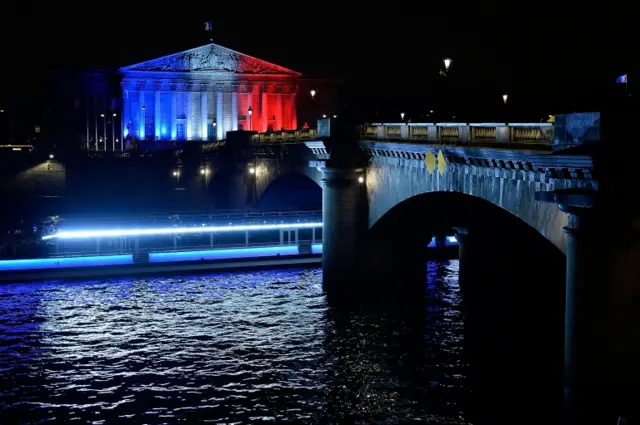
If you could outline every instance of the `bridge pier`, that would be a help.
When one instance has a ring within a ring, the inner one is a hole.
[[[323,287],[328,291],[339,289],[344,285],[352,284],[354,278],[360,277],[361,272],[359,268],[363,254],[363,242],[367,229],[366,198],[363,188],[358,179],[363,173],[362,169],[352,168],[338,168],[328,167],[323,170],[323,233],[322,237],[323,249]]]
[[[545,202],[555,202],[561,210],[568,214],[568,225],[564,229],[566,236],[565,336],[564,341],[564,399],[566,409],[572,423],[584,423],[608,420],[617,415],[624,415],[634,403],[638,393],[640,374],[637,359],[640,352],[636,339],[640,328],[640,316],[634,303],[638,293],[637,283],[640,277],[638,262],[640,243],[625,213],[608,208],[602,201],[596,206],[595,195],[571,191],[537,192],[536,199]]]

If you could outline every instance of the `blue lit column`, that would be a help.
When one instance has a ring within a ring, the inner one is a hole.
[[[171,128],[171,140],[177,140],[177,94],[174,89],[171,93],[171,120],[170,124]]]
[[[231,127],[232,131],[237,131],[238,129],[238,97],[237,88],[233,86],[232,90],[233,90],[231,94]]]
[[[121,146],[124,146],[124,140],[128,135],[128,125],[131,120],[130,115],[129,92],[126,88],[125,82],[122,86],[123,88],[123,105],[121,125],[121,133],[122,137]]]
[[[154,114],[155,139],[157,140],[160,138],[161,132],[161,93],[157,88],[155,91]]]
[[[139,139],[141,140],[145,140],[145,135],[146,111],[141,109],[139,113],[140,119],[138,124],[139,126]],[[139,93],[139,100],[140,108],[141,108],[145,105],[145,101],[144,90],[140,90]]]
[[[208,120],[207,99],[208,95],[206,89],[203,87],[201,94],[201,139],[204,141],[208,140]]]
[[[223,94],[220,87],[218,87],[218,91],[216,93],[216,105],[217,137],[218,140],[224,140],[223,126],[224,128],[223,105]]]

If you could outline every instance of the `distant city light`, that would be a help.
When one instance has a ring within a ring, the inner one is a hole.
[[[322,114],[322,118],[327,118],[327,115],[326,114]]]
[[[507,94],[503,94],[502,96],[504,104],[505,103],[506,104],[508,99],[508,95]]]
[[[226,232],[266,231],[273,230],[287,230],[321,228],[323,222],[310,222],[308,223],[292,223],[240,225],[193,227],[142,228],[136,229],[83,230],[61,231],[54,234],[42,237],[43,240],[56,239],[72,240],[75,239],[85,239],[105,237],[126,237],[167,235],[184,234]]]
[[[179,176],[179,171],[175,170],[174,170],[172,174],[176,177]]]
[[[49,159],[54,159],[54,154],[49,154]]]
[[[358,178],[358,182],[361,184],[364,183],[364,178],[363,176],[359,176]]]
[[[313,90],[310,90],[310,94],[312,98],[313,99],[314,99],[316,94],[316,90],[315,89],[311,89]]]
[[[450,66],[452,62],[453,61],[449,58],[446,58],[442,61],[444,62],[445,70],[447,70],[448,71]]]
[[[254,167],[250,167],[249,169],[249,173],[251,174],[255,174],[256,171]]]

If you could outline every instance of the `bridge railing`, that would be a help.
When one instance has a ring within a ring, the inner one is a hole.
[[[525,148],[550,150],[552,146],[554,129],[552,123],[372,123],[361,126],[360,133],[362,139],[386,140],[407,141],[430,144],[459,145],[515,148],[520,146]]]
[[[279,143],[296,142],[304,140],[312,140],[317,138],[317,129],[302,129],[300,130],[291,130],[261,133],[253,134],[251,137],[251,143],[256,145],[263,144],[272,144]]]

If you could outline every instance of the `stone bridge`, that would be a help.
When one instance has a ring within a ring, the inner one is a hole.
[[[353,285],[363,270],[391,264],[393,270],[386,287],[399,288],[398,271],[406,267],[412,250],[421,251],[427,242],[423,228],[435,227],[442,221],[450,229],[455,225],[460,245],[460,282],[474,280],[487,291],[496,283],[490,268],[510,274],[510,284],[525,284],[557,299],[564,297],[565,396],[569,404],[591,403],[606,388],[620,388],[630,382],[628,376],[640,376],[634,361],[640,351],[631,341],[640,328],[637,304],[640,299],[640,243],[638,203],[632,195],[633,180],[628,166],[615,167],[614,154],[600,143],[599,114],[578,117],[581,126],[570,125],[571,117],[558,117],[556,124],[379,124],[362,126],[358,139],[348,132],[321,135],[321,140],[304,142],[308,152],[289,150],[290,159],[254,155],[257,168],[265,171],[257,180],[257,193],[265,193],[281,174],[300,173],[322,185],[323,221],[323,279],[327,290]],[[566,264],[566,276],[555,276],[551,260],[559,255]],[[532,243],[517,245],[519,235],[525,235]],[[271,148],[259,143],[253,147],[254,152]],[[359,291],[371,289],[369,280]],[[518,236],[509,233],[518,226]],[[500,238],[510,241],[500,247]],[[556,253],[543,254],[547,248]]]

